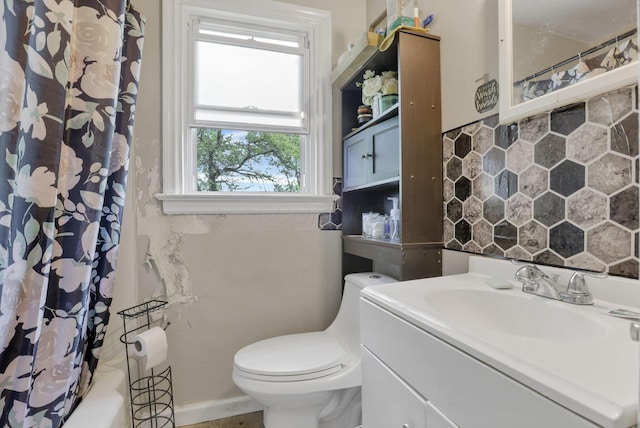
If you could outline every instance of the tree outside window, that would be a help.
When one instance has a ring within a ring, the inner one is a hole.
[[[278,192],[299,192],[301,187],[300,174],[300,144],[301,136],[296,134],[273,133],[254,131],[232,131],[219,129],[197,128],[197,178],[198,191],[255,191]]]

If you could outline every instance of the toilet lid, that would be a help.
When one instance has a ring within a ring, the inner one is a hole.
[[[293,381],[314,379],[331,375],[340,371],[347,354],[344,348],[331,336],[324,332],[314,332],[276,337],[257,342],[247,346],[236,353],[234,359],[235,367],[246,377],[254,379],[272,381]]]

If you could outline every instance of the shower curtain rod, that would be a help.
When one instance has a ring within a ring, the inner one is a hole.
[[[598,51],[619,41],[629,37],[637,33],[637,28],[636,28],[609,40],[567,59],[560,62],[541,71],[535,73],[512,84],[516,86],[540,76],[553,71],[558,68],[561,67],[590,54]]]

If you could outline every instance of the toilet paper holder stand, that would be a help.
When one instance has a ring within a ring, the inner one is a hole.
[[[155,326],[159,326],[166,330],[171,323],[164,320],[164,308],[168,302],[160,300],[151,300],[117,312],[123,318],[124,331],[119,340],[125,345],[131,406],[131,418],[133,427],[149,426],[149,422],[154,426],[175,428],[175,419],[171,373],[171,367],[167,366],[163,371],[154,366],[147,371],[130,353],[129,347],[137,342],[132,339],[137,335]]]

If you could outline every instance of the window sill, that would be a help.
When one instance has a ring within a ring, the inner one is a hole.
[[[276,193],[271,194],[259,193],[210,193],[202,192],[187,194],[156,194],[155,197],[162,202],[163,212],[168,215],[185,214],[284,214],[307,213],[321,213],[334,211],[334,202],[339,197],[335,195],[320,195]]]

